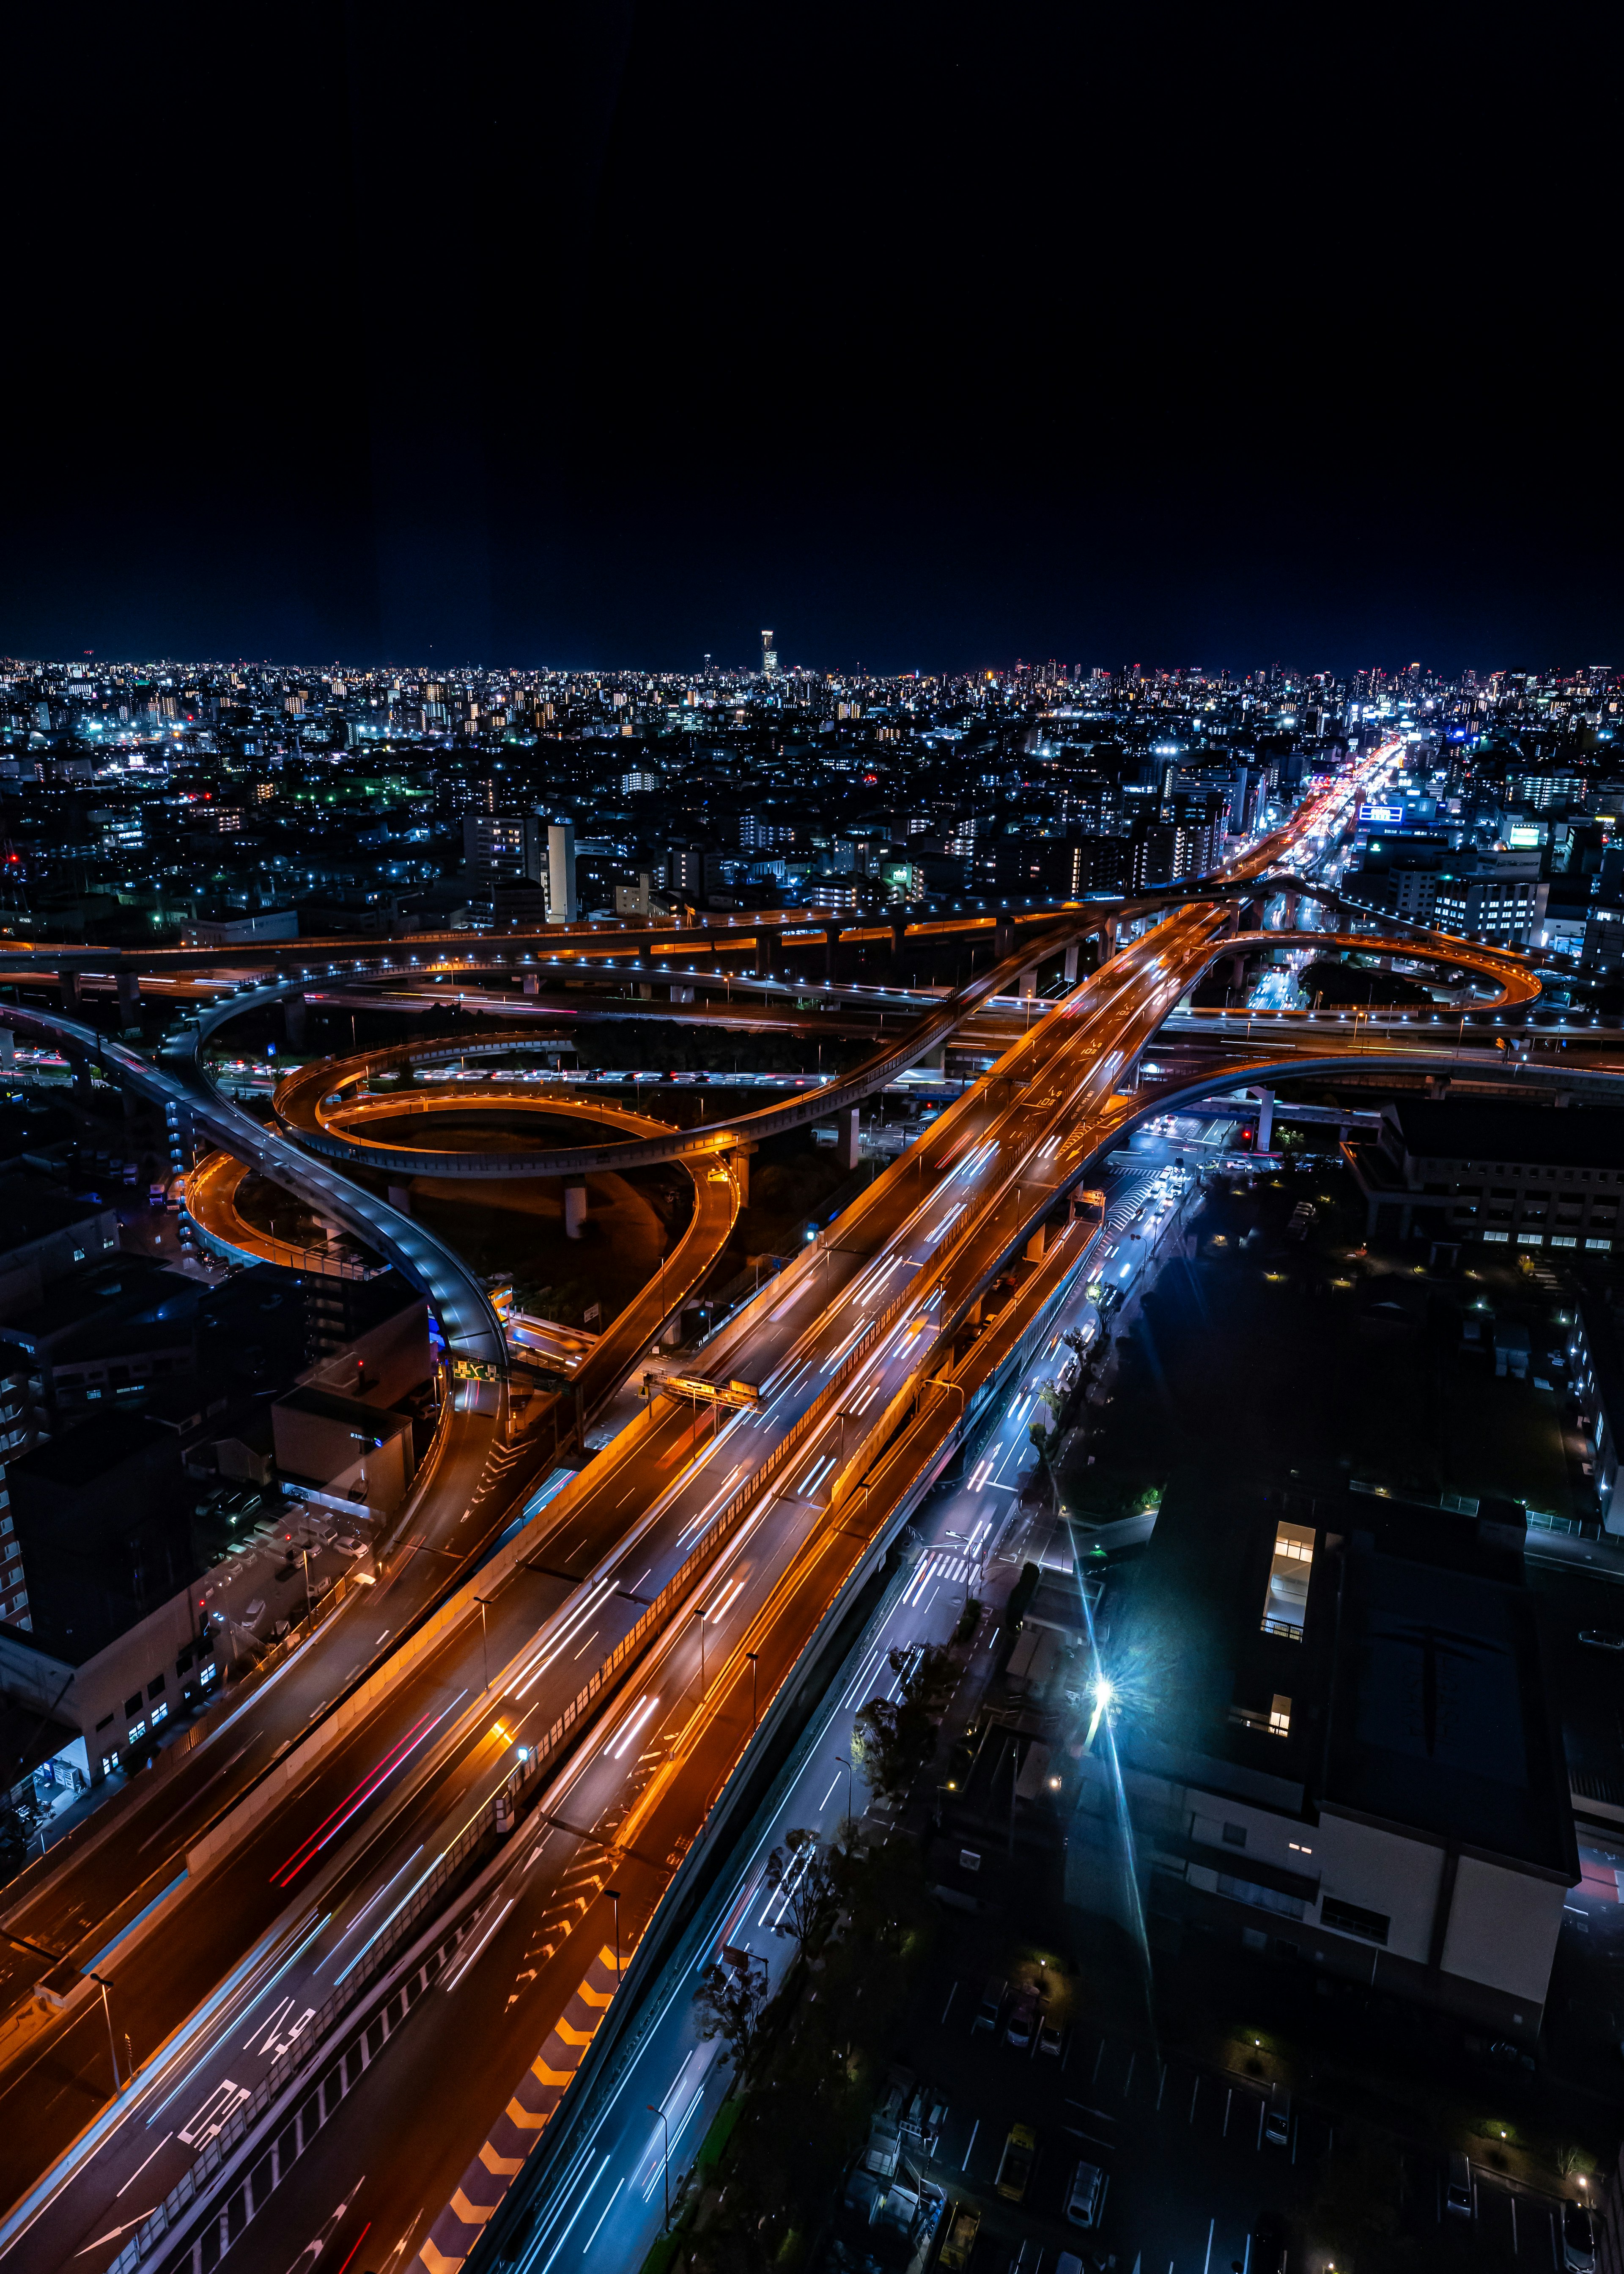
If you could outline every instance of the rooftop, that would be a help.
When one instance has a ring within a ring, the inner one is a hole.
[[[1403,1097],[1389,1106],[1408,1154],[1417,1158],[1515,1162],[1547,1165],[1619,1169],[1620,1161],[1617,1118],[1610,1112],[1494,1104],[1430,1103]]]
[[[1122,1663],[1125,1707],[1120,1742],[1126,1762],[1172,1780],[1312,1818],[1320,1808],[1342,1809],[1563,1876],[1572,1862],[1573,1834],[1559,1728],[1532,1598],[1522,1573],[1523,1510],[1512,1502],[1485,1502],[1472,1513],[1372,1492],[1219,1487],[1184,1476],[1169,1487],[1134,1588]]]
[[[34,1175],[19,1173],[0,1177],[0,1256],[79,1224],[88,1224],[104,1213],[102,1203],[76,1197]]]

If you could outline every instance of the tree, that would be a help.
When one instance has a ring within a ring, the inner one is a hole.
[[[714,1962],[703,1971],[695,2001],[700,2018],[699,2036],[703,2042],[721,2036],[740,2081],[748,2077],[759,2047],[760,2024],[766,2000],[766,1969],[748,1963],[738,1970]]]
[[[915,1652],[898,1647],[890,1653],[891,1669],[901,1677],[896,1698],[873,1698],[855,1715],[853,1751],[876,1797],[893,1806],[903,1802],[935,1752],[936,1724],[953,1687],[953,1670],[945,1647],[932,1646]]]
[[[835,1879],[831,1853],[823,1846],[816,1829],[796,1828],[788,1832],[785,1847],[773,1849],[765,1869],[764,1881],[769,1889],[784,1897],[774,1932],[792,1937],[802,1952],[823,1928],[833,1906]]]

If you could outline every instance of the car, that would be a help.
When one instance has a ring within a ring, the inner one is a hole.
[[[1463,2153],[1457,2151],[1451,2154],[1448,2159],[1444,2202],[1447,2214],[1470,2218],[1475,2216],[1474,2195],[1470,2160]]]
[[[1102,2208],[1106,2182],[1101,2168],[1080,2159],[1073,2169],[1065,2202],[1065,2218],[1072,2224],[1087,2229],[1097,2226]]]
[[[1007,2200],[1019,2203],[1024,2200],[1036,2159],[1038,2143],[1036,2135],[1026,2126],[1018,2123],[1011,2127],[1004,2144],[995,2182],[996,2192]]]
[[[1579,1632],[1577,1639],[1583,1645],[1615,1653],[1624,1653],[1624,1633],[1608,1630],[1585,1630]]]
[[[1062,2051],[1063,2034],[1060,2025],[1055,2022],[1045,2019],[1040,2029],[1037,2048],[1038,2053],[1058,2058]]]
[[[1286,2274],[1287,2264],[1288,2236],[1283,2221],[1274,2215],[1265,2213],[1258,2217],[1249,2238],[1246,2262],[1248,2274]]]
[[[981,2029],[996,2031],[1002,2008],[1006,1985],[1002,1977],[991,1977],[988,1981],[972,2025],[972,2035]]]
[[[1038,2024],[1039,2001],[1035,1989],[1026,1988],[1020,1992],[1011,2007],[1005,2030],[1005,2042],[1017,2049],[1030,2050]]]
[[[1597,2238],[1593,2216],[1587,2203],[1575,2202],[1564,2206],[1561,2226],[1562,2265],[1566,2274],[1594,2274],[1598,2264]]]
[[[957,2274],[967,2265],[979,2228],[981,2214],[979,2208],[966,2202],[960,2202],[954,2206],[951,2223],[940,2253],[939,2263]]]
[[[1289,2142],[1291,2111],[1291,2094],[1289,2088],[1276,2082],[1271,2089],[1264,2120],[1263,2138],[1270,2146],[1287,2147]]]

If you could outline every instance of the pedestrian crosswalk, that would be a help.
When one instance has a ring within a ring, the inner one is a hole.
[[[915,1605],[926,1600],[934,1585],[958,1585],[965,1583],[979,1567],[976,1562],[959,1555],[940,1551],[926,1553],[903,1599],[904,1605]]]

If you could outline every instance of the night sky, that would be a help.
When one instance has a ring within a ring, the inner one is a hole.
[[[0,579],[0,649],[15,653],[669,666],[749,660],[770,624],[786,664],[927,670],[1013,662],[1497,666],[1624,660],[1620,625],[1615,45],[1529,13],[1055,9],[827,5],[452,9],[293,0],[238,19],[203,9],[45,11],[14,19],[5,137],[8,438]]]

